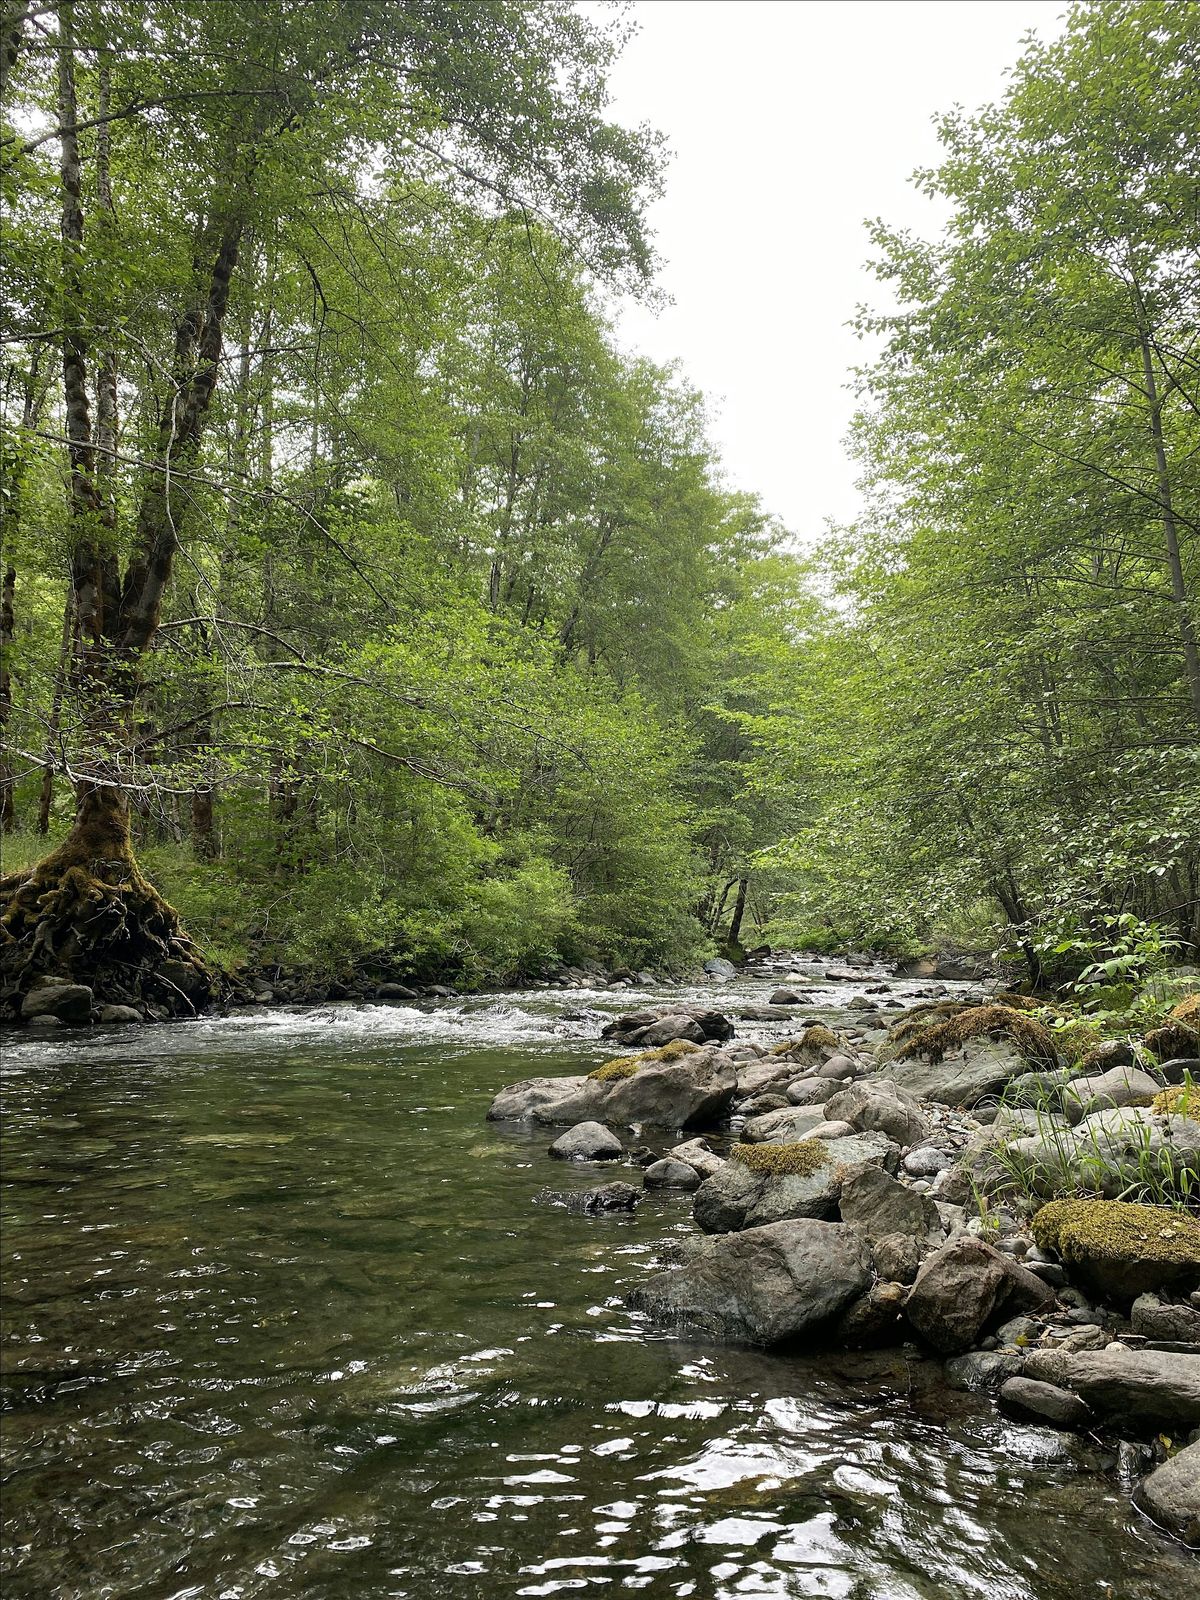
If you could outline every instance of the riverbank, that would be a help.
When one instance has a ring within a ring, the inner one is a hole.
[[[1113,1442],[1124,1471],[1137,1476],[1136,1504],[1182,1540],[1200,1546],[1200,1224],[1193,1201],[1200,1184],[1200,995],[1185,996],[1144,1039],[1110,1040],[1047,1027],[1044,1011],[1017,995],[965,993],[896,1010],[895,984],[868,973],[849,1004],[867,1025],[835,1032],[804,1013],[804,994],[784,987],[742,1014],[761,1021],[796,1013],[796,1031],[770,1046],[737,1039],[733,1022],[711,1006],[672,1004],[616,1019],[603,1031],[627,1051],[584,1078],[529,1080],[499,1092],[488,1116],[563,1130],[548,1153],[612,1171],[622,1161],[641,1169],[640,1183],[604,1181],[588,1194],[559,1197],[577,1213],[635,1207],[642,1192],[669,1186],[688,1194],[698,1231],[629,1302],[653,1324],[687,1336],[767,1348],[904,1346],[942,1355],[949,1384],[994,1394],[1003,1413]],[[808,973],[776,965],[780,979]]]

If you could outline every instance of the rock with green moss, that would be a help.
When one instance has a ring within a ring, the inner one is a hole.
[[[875,1134],[830,1141],[777,1145],[734,1146],[724,1166],[697,1189],[693,1205],[693,1219],[705,1233],[727,1233],[799,1216],[829,1220],[837,1216],[840,1191],[849,1173],[868,1162],[881,1165],[894,1154],[894,1147],[883,1136]]]
[[[1032,1226],[1038,1249],[1057,1251],[1064,1263],[1100,1293],[1124,1303],[1145,1292],[1168,1287],[1193,1288],[1200,1284],[1200,1220],[1174,1208],[1118,1201],[1065,1198],[1050,1202],[1034,1215]]]

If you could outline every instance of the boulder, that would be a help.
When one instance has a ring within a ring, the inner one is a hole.
[[[969,1350],[1000,1310],[1012,1312],[1034,1309],[1053,1303],[1053,1293],[1036,1276],[978,1238],[965,1233],[952,1238],[923,1263],[906,1301],[904,1313],[915,1331],[937,1350],[949,1355]]]
[[[723,1014],[707,1008],[677,1004],[669,1007],[626,1014],[618,1017],[604,1027],[600,1036],[623,1045],[637,1045],[643,1048],[655,1047],[681,1038],[700,1043],[707,1041],[724,1042],[734,1035],[733,1023]]]
[[[1064,1089],[1062,1095],[1064,1110],[1072,1123],[1079,1122],[1091,1112],[1129,1106],[1148,1106],[1161,1089],[1163,1084],[1134,1065],[1119,1065],[1097,1075],[1074,1078]]]
[[[551,1144],[548,1153],[553,1158],[563,1160],[603,1161],[616,1159],[624,1155],[624,1147],[619,1139],[599,1122],[587,1121],[576,1124]]]
[[[1166,1302],[1153,1293],[1144,1293],[1134,1301],[1130,1314],[1132,1329],[1136,1333],[1156,1342],[1188,1343],[1200,1346],[1200,1308],[1187,1303]]]
[[[819,1077],[840,1081],[850,1080],[860,1071],[858,1062],[851,1056],[840,1052],[828,1056],[816,1069]]]
[[[795,1070],[787,1064],[771,1056],[762,1061],[755,1057],[738,1060],[736,1097],[741,1101],[771,1090],[783,1091]]]
[[[823,1120],[812,1128],[807,1137],[811,1139],[816,1139],[826,1141],[854,1136],[858,1132],[849,1123],[838,1120]]]
[[[693,1219],[704,1232],[718,1234],[750,1228],[791,1218],[836,1219],[839,1197],[847,1175],[865,1163],[884,1164],[893,1149],[881,1135],[859,1135],[842,1140],[819,1142],[804,1160],[805,1143],[801,1140],[781,1147],[788,1152],[798,1152],[790,1160],[767,1165],[793,1165],[804,1170],[781,1171],[763,1170],[733,1156],[697,1189],[693,1204]]]
[[[101,1007],[99,1013],[99,1022],[103,1025],[118,1025],[137,1024],[144,1021],[142,1013],[132,1006],[121,1004],[106,1004]]]
[[[1020,1353],[1013,1351],[973,1350],[945,1361],[944,1375],[949,1386],[958,1390],[975,1391],[997,1388],[1020,1372],[1024,1359]]]
[[[651,1125],[684,1129],[713,1125],[728,1111],[736,1086],[733,1065],[722,1061],[720,1052],[699,1050],[672,1062],[646,1062],[629,1076],[606,1079],[587,1077],[540,1078],[508,1086],[495,1097],[487,1114],[489,1120],[519,1120],[545,1124],[572,1124],[582,1121],[598,1121],[620,1126]]]
[[[875,1269],[881,1279],[906,1285],[912,1283],[916,1276],[926,1249],[924,1241],[907,1234],[889,1234],[874,1240],[872,1253]]]
[[[930,1061],[918,1056],[888,1064],[887,1077],[912,1097],[950,1105],[970,1107],[986,1097],[1001,1093],[1009,1081],[1026,1072],[1026,1062],[1017,1047],[1008,1041],[981,1037],[968,1041],[960,1050],[949,1052],[939,1061]]]
[[[378,985],[375,991],[375,998],[380,1001],[410,1001],[419,998],[417,991],[405,985],[394,982],[385,982]]]
[[[656,1275],[631,1293],[627,1304],[670,1326],[693,1330],[720,1341],[770,1347],[790,1344],[827,1328],[871,1283],[871,1268],[867,1247],[855,1230],[834,1223],[808,1219],[792,1219],[712,1238],[682,1267]]]
[[[890,1235],[903,1235],[940,1243],[944,1235],[935,1201],[899,1182],[878,1166],[866,1165],[847,1176],[841,1187],[838,1202],[841,1220],[857,1227],[871,1243]]]
[[[710,1177],[724,1165],[724,1159],[712,1151],[703,1139],[697,1138],[676,1146],[665,1153],[668,1158],[681,1162],[689,1166],[703,1178]]]
[[[672,1188],[688,1192],[695,1190],[701,1185],[701,1177],[695,1168],[681,1161],[668,1157],[659,1160],[646,1167],[644,1171],[643,1181],[645,1189],[660,1188]]]
[[[953,1157],[947,1152],[932,1146],[922,1146],[909,1151],[903,1160],[903,1167],[905,1172],[912,1177],[931,1178],[953,1165]]]
[[[1092,1419],[1088,1406],[1077,1394],[1056,1385],[1021,1375],[1008,1378],[1001,1386],[998,1398],[999,1407],[1007,1414],[1020,1420],[1044,1422],[1058,1428],[1076,1430],[1088,1427]]]
[[[27,1021],[45,1017],[52,1017],[65,1024],[78,1025],[89,1023],[94,998],[92,989],[88,986],[54,978],[43,978],[33,985],[21,1003],[21,1017]]]
[[[724,958],[716,957],[704,961],[703,970],[707,975],[728,980],[734,978],[737,973],[737,969],[732,962]]]
[[[1171,1208],[1115,1201],[1062,1199],[1051,1202],[1035,1214],[1032,1226],[1038,1248],[1057,1251],[1068,1267],[1099,1293],[1125,1305],[1141,1293],[1179,1286],[1189,1291],[1200,1283],[1200,1220]]]
[[[783,1095],[764,1091],[742,1102],[736,1102],[735,1108],[738,1114],[754,1121],[778,1110],[791,1110],[790,1103]]]
[[[1190,1546],[1200,1546],[1200,1440],[1181,1450],[1145,1478],[1134,1493],[1134,1504],[1156,1523]]]
[[[831,1120],[842,1120],[863,1131],[880,1131],[900,1145],[911,1145],[928,1136],[930,1128],[915,1101],[910,1095],[885,1078],[863,1080],[839,1091],[824,1102],[825,1116]]]
[[[802,1004],[802,997],[794,991],[786,988],[778,988],[772,992],[769,998],[769,1004],[773,1007],[787,1007]]]
[[[786,1088],[786,1098],[792,1104],[798,1106],[817,1106],[825,1104],[840,1089],[836,1080],[815,1075],[811,1077],[794,1080]]]
[[[1176,1437],[1200,1423],[1200,1355],[1152,1350],[1134,1350],[1116,1341],[1099,1350],[1069,1351],[1038,1349],[1027,1354],[1024,1375],[1069,1390],[1082,1398],[1097,1418],[1114,1426],[1138,1431],[1163,1429]]]
[[[747,1120],[742,1132],[743,1141],[754,1143],[788,1143],[804,1139],[812,1129],[824,1120],[824,1113],[820,1106],[800,1107],[787,1106]]]

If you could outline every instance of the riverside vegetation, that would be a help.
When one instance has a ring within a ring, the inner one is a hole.
[[[0,815],[0,1006],[5,1020],[39,1030],[192,1017],[246,1000],[408,999],[520,984],[635,986],[764,949],[873,952],[858,1031],[824,1017],[773,1045],[743,1042],[717,1004],[630,1014],[610,1035],[626,1053],[587,1076],[530,1080],[500,1094],[493,1117],[621,1132],[630,1127],[739,1134],[732,1158],[693,1139],[651,1152],[644,1185],[690,1192],[701,1242],[636,1295],[662,1322],[749,1343],[920,1341],[1019,1414],[1135,1435],[1161,1458],[1138,1495],[1179,1536],[1198,1541],[1200,1137],[1196,962],[1200,959],[1200,368],[1200,13],[1194,5],[1111,0],[1073,6],[1058,40],[1027,43],[998,105],[942,119],[940,163],[915,178],[950,218],[931,241],[874,226],[875,266],[893,305],[862,314],[861,408],[848,443],[863,467],[864,512],[806,554],[755,496],[729,489],[708,433],[704,401],[678,374],[621,350],[611,324],[618,296],[657,294],[646,210],[665,178],[662,138],[610,120],[604,87],[622,25],[548,0],[138,3],[59,0],[4,8],[2,177],[6,214]],[[870,997],[896,971],[984,983],[969,1001],[931,994],[907,1013]],[[787,1020],[802,996],[777,988],[757,1020]],[[585,1212],[636,1205],[643,1190],[624,1182]]]

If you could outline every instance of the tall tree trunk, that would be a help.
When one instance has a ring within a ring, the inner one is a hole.
[[[1200,657],[1192,611],[1194,597],[1189,595],[1181,558],[1162,423],[1162,401],[1157,384],[1149,336],[1144,325],[1138,326],[1151,436],[1154,450],[1161,520],[1171,584],[1172,599],[1177,610],[1179,631],[1183,650],[1186,678],[1195,719],[1200,725]]]
[[[5,562],[0,590],[0,831],[11,832],[15,824],[14,775],[7,754],[7,744],[5,738],[12,702],[10,667],[11,649],[15,634],[15,605],[16,571],[10,562]]]
[[[738,889],[727,942],[730,947],[736,947],[739,943],[742,924],[745,912],[749,880],[748,876],[741,876],[738,881]]]

